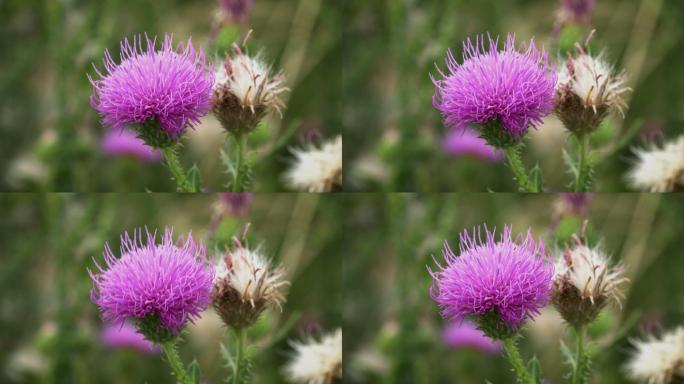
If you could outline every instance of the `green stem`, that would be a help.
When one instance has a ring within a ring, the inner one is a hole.
[[[571,384],[581,384],[583,381],[584,362],[585,358],[584,353],[585,353],[584,348],[585,328],[582,326],[578,326],[575,328],[576,340],[576,348],[575,365],[573,370]]]
[[[507,147],[504,151],[508,163],[511,169],[514,174],[515,178],[518,183],[520,191],[527,192],[538,192],[535,187],[530,182],[525,169],[524,165],[521,160],[519,154],[519,146],[517,145]]]
[[[235,363],[233,369],[232,384],[240,384],[240,378],[242,365],[242,361],[244,358],[245,328],[240,328],[235,330],[237,340],[236,347],[236,356]]]
[[[234,175],[233,174],[232,192],[242,192],[242,187],[244,174],[243,174],[245,158],[245,152],[247,135],[241,133],[235,135],[235,139],[237,144],[237,150],[236,169]]]
[[[163,350],[167,358],[167,360],[173,371],[177,379],[178,383],[184,384],[190,382],[189,377],[186,371],[178,353],[175,345],[175,341],[170,341],[161,343],[162,350]]]
[[[588,188],[590,173],[590,167],[588,159],[589,141],[589,134],[582,134],[577,136],[576,136],[578,143],[578,169],[574,186],[574,192],[585,192]]]
[[[525,384],[535,384],[533,378],[527,370],[525,366],[524,362],[516,345],[513,337],[504,339],[500,341],[506,353],[507,358],[513,367],[516,374],[519,382]]]
[[[170,146],[160,149],[163,155],[166,163],[173,176],[174,179],[177,185],[177,190],[181,192],[194,192],[192,188],[189,184],[187,177],[179,160],[175,151],[175,146]]]

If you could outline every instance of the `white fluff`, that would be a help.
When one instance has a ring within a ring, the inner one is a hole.
[[[262,299],[279,306],[284,299],[284,297],[278,288],[289,283],[283,280],[283,268],[272,268],[270,261],[257,250],[252,250],[241,246],[236,249],[228,252],[226,256],[220,259],[216,268],[214,284],[219,284],[223,281],[227,281],[240,295],[243,302],[250,302],[253,306],[256,301]]]
[[[296,160],[285,176],[287,184],[294,189],[310,192],[330,192],[334,185],[342,185],[342,137],[338,136],[331,142],[325,143],[320,149],[313,147],[306,149],[298,149],[292,150]]]
[[[630,89],[625,86],[623,76],[619,75],[614,75],[612,66],[605,61],[602,55],[594,57],[584,53],[578,55],[571,58],[562,65],[558,75],[557,89],[569,89],[579,97],[586,108],[591,108],[596,112],[599,107],[606,106],[614,108],[622,112],[626,105],[620,95]]]
[[[262,107],[273,108],[279,111],[283,105],[278,95],[288,89],[283,86],[283,76],[279,75],[272,76],[270,68],[258,57],[251,57],[239,51],[234,56],[227,58],[225,65],[219,65],[215,76],[214,90],[225,88],[239,100],[243,108],[249,108],[254,112],[255,108]]]
[[[672,332],[666,334],[660,339],[651,336],[651,337],[645,340],[633,340],[632,342],[636,349],[625,367],[627,373],[630,378],[649,384],[669,384],[675,376],[680,378],[684,377],[684,327],[679,327]]]
[[[600,248],[590,248],[584,245],[578,245],[572,249],[565,251],[561,257],[556,261],[555,272],[556,277],[563,277],[576,287],[584,298],[588,299],[593,303],[596,298],[603,297],[612,297],[619,301],[620,294],[619,285],[627,280],[623,277],[622,268],[610,267],[607,256],[602,252]]]
[[[676,186],[684,186],[684,136],[680,136],[675,140],[665,144],[663,148],[652,147],[651,149],[635,149],[634,151],[637,157],[637,161],[627,175],[627,179],[631,186],[637,189],[653,192],[668,192],[673,191]]]
[[[319,341],[311,339],[300,342],[290,342],[294,350],[294,355],[289,363],[285,366],[285,373],[288,380],[293,383],[310,384],[329,384],[336,380],[341,381],[342,375],[342,356],[343,352],[342,343],[342,331],[339,327],[333,334],[326,335]]]

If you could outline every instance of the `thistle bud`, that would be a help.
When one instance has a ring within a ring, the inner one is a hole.
[[[576,134],[583,134],[595,131],[610,112],[617,111],[624,116],[624,110],[628,107],[621,96],[631,88],[625,86],[625,73],[616,73],[601,54],[594,57],[585,52],[583,48],[577,45],[577,53],[569,58],[562,64],[557,83],[554,111],[568,130]],[[590,36],[585,45],[589,42]]]
[[[258,56],[252,57],[243,52],[239,47],[235,45],[233,55],[227,56],[223,64],[218,66],[212,99],[212,111],[222,125],[225,130],[235,135],[250,133],[268,113],[274,110],[280,113],[284,105],[279,95],[289,89],[283,86],[284,77],[281,73],[272,74],[270,69]]]
[[[239,329],[251,326],[269,305],[280,307],[285,300],[281,287],[290,283],[283,280],[284,268],[271,266],[271,262],[263,255],[259,249],[252,250],[242,245],[239,241],[235,240],[236,248],[228,251],[218,262],[212,292],[212,301],[215,309],[227,326]]]
[[[574,326],[579,326],[587,324],[593,321],[608,302],[612,299],[618,302],[622,294],[619,285],[628,280],[623,277],[622,268],[609,266],[608,259],[599,247],[590,248],[582,243],[577,236],[573,236],[577,243],[573,249],[566,249],[557,262],[551,297],[553,303],[565,321]]]

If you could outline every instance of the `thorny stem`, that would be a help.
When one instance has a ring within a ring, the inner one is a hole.
[[[236,356],[235,363],[233,368],[232,384],[239,384],[240,382],[241,367],[244,356],[245,332],[245,328],[240,328],[235,330],[237,340],[236,347]]]
[[[583,381],[583,376],[584,358],[585,360],[584,352],[584,342],[585,330],[584,326],[580,325],[575,328],[576,339],[576,352],[574,370],[573,369],[571,384],[581,384]]]
[[[508,163],[511,169],[518,184],[520,191],[527,192],[538,192],[534,186],[530,183],[528,176],[523,163],[519,156],[518,145],[508,147],[504,150],[506,157]]]
[[[578,143],[578,167],[574,187],[574,192],[585,192],[588,188],[590,173],[590,167],[588,159],[589,135],[587,134],[582,134],[577,136],[576,136]]]
[[[244,174],[243,174],[245,159],[245,151],[247,135],[243,133],[235,134],[235,138],[237,145],[237,151],[236,168],[233,177],[232,188],[232,192],[242,192],[242,187]]]
[[[177,379],[178,383],[184,384],[189,382],[189,377],[186,371],[178,353],[175,346],[176,340],[165,342],[160,344],[167,358],[167,360],[173,371]]]
[[[535,384],[533,378],[527,370],[525,366],[524,362],[516,345],[513,337],[509,337],[500,341],[506,353],[507,358],[513,367],[516,374],[519,382],[525,384]]]
[[[174,179],[177,185],[177,190],[181,192],[195,192],[189,184],[187,177],[177,156],[174,145],[169,147],[165,147],[161,149],[163,155],[166,163],[173,176]]]

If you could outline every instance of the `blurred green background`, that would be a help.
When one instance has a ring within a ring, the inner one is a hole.
[[[460,62],[462,42],[467,37],[485,33],[504,35],[509,32],[516,33],[518,42],[535,37],[537,44],[544,44],[554,61],[577,40],[582,42],[591,29],[596,29],[593,45],[594,53],[604,49],[608,60],[627,72],[628,84],[634,91],[627,95],[629,106],[625,119],[613,117],[591,138],[598,158],[605,159],[596,170],[595,191],[626,191],[624,175],[633,157],[629,147],[676,136],[684,130],[684,77],[680,75],[684,62],[684,2],[677,0],[596,0],[596,7],[587,24],[572,24],[558,32],[557,22],[561,0],[512,0],[508,1],[424,0],[376,1],[350,0],[346,3],[346,20],[343,88],[345,141],[354,144],[345,146],[345,186],[350,189],[365,191],[516,191],[509,169],[502,163],[486,163],[478,159],[450,156],[441,149],[441,140],[449,130],[442,125],[440,113],[432,106],[433,85],[428,75],[436,74],[435,63],[443,69],[446,51],[450,47]],[[523,160],[530,168],[538,161],[551,191],[567,190],[569,178],[561,158],[562,148],[567,148],[568,136],[557,119],[549,117],[539,129],[529,134]]]
[[[288,340],[329,332],[341,326],[342,282],[342,226],[338,219],[344,207],[331,197],[322,197],[312,194],[262,194],[238,211],[229,209],[213,194],[190,196],[155,194],[3,194],[0,198],[0,208],[4,213],[0,223],[0,243],[3,247],[0,263],[0,383],[172,383],[171,371],[159,356],[143,355],[134,350],[108,348],[99,340],[103,323],[89,295],[92,284],[86,269],[95,267],[93,259],[101,262],[104,243],[108,242],[118,256],[119,234],[145,225],[151,229],[172,226],[176,237],[191,230],[195,239],[203,241],[211,258],[241,232],[244,223],[251,222],[249,240],[252,247],[261,244],[265,254],[286,267],[288,280],[292,283],[287,292],[283,311],[269,310],[249,332],[249,337],[258,347],[253,363],[254,383],[283,383],[282,368],[293,352]],[[228,375],[219,348],[219,341],[227,342],[226,330],[212,309],[208,309],[196,325],[188,327],[181,346],[181,355],[186,363],[197,356],[206,383],[223,383]]]
[[[622,306],[609,305],[589,329],[594,342],[594,383],[609,384],[626,383],[622,368],[632,350],[629,338],[643,338],[647,333],[671,329],[684,323],[684,266],[682,262],[684,201],[672,195],[642,194],[595,194],[588,204],[578,209],[569,209],[558,195],[480,194],[456,194],[392,194],[388,196],[365,194],[344,197],[348,218],[345,222],[346,254],[344,265],[344,332],[345,382],[352,383],[498,383],[511,383],[515,380],[508,362],[499,354],[492,355],[466,348],[449,348],[441,341],[441,334],[448,321],[441,318],[437,304],[430,297],[428,291],[432,281],[427,268],[436,266],[433,259],[440,261],[443,242],[447,240],[454,251],[458,250],[460,232],[485,223],[500,230],[506,224],[512,224],[514,233],[526,232],[530,226],[535,237],[541,237],[551,253],[562,248],[587,219],[590,244],[601,243],[613,260],[624,265],[626,275],[631,281],[623,286],[625,295]],[[550,383],[567,382],[563,375],[569,371],[559,349],[561,337],[572,346],[568,333],[556,311],[550,305],[534,322],[528,322],[520,345],[525,359],[536,355],[540,359],[543,377]]]
[[[319,0],[258,0],[244,23],[217,22],[217,0],[9,0],[0,2],[0,128],[0,190],[42,191],[173,191],[175,187],[168,173],[161,164],[142,164],[130,158],[108,158],[101,152],[99,140],[104,131],[95,112],[88,101],[91,90],[86,74],[94,74],[92,62],[101,68],[104,49],[109,49],[118,61],[119,42],[127,37],[146,32],[151,35],[173,33],[175,42],[181,42],[192,36],[194,44],[205,48],[209,59],[217,58],[251,28],[250,49],[252,53],[261,52],[263,59],[284,71],[289,89],[283,119],[273,115],[250,137],[251,157],[255,175],[251,191],[285,191],[282,176],[292,157],[288,148],[335,136],[341,132],[341,53],[342,23],[341,12],[336,3]],[[218,153],[226,137],[214,116],[206,116],[197,129],[185,135],[182,162],[188,168],[196,162],[202,173],[203,186],[210,190],[224,190],[227,181]]]

